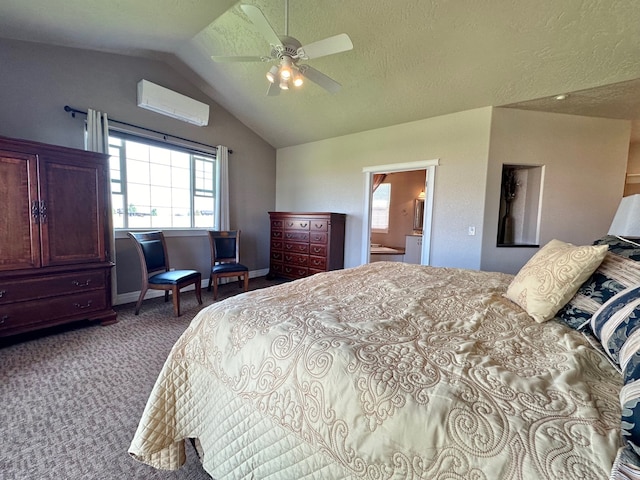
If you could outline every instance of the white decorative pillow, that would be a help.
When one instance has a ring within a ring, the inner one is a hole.
[[[509,286],[506,295],[509,299],[520,306],[539,323],[549,320],[573,297],[579,288],[592,274],[598,267],[604,258],[608,249],[608,245],[586,246],[577,246],[557,240],[552,240],[534,255],[521,269]]]

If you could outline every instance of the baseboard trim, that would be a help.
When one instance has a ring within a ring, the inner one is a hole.
[[[119,305],[137,302],[141,291],[135,291],[133,292],[128,292],[117,295],[114,305]],[[160,290],[148,290],[145,296],[145,299],[155,298],[164,296],[164,292]],[[269,269],[260,269],[262,270],[250,271],[249,274],[249,278],[254,278],[268,275]],[[201,284],[202,288],[205,292],[209,279],[203,277]],[[192,285],[182,290],[185,291],[193,290],[196,288]],[[221,283],[226,283],[230,281],[235,281],[232,279],[221,279]]]

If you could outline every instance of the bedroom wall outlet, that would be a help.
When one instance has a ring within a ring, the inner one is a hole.
[[[468,229],[468,235],[471,236],[475,236],[476,232],[475,226],[469,226]]]

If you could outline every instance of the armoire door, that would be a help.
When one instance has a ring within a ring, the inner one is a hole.
[[[37,160],[36,156],[0,150],[0,206],[1,210],[0,219],[0,271],[36,268],[40,267],[39,200],[38,193]]]
[[[40,162],[40,194],[45,209],[41,210],[42,266],[62,265],[101,261],[105,261],[105,243],[104,226],[100,219],[105,214],[104,195],[105,173],[102,165],[97,165],[91,162],[85,164],[56,162],[49,157]]]

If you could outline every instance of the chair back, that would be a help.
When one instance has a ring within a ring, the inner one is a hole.
[[[159,271],[170,271],[164,234],[160,231],[150,231],[148,232],[128,232],[128,235],[134,240],[140,259],[143,270],[143,275],[148,277],[151,273]]]
[[[240,230],[232,230],[230,231],[208,231],[209,235],[211,251],[212,265],[220,263],[239,263],[239,254]]]

